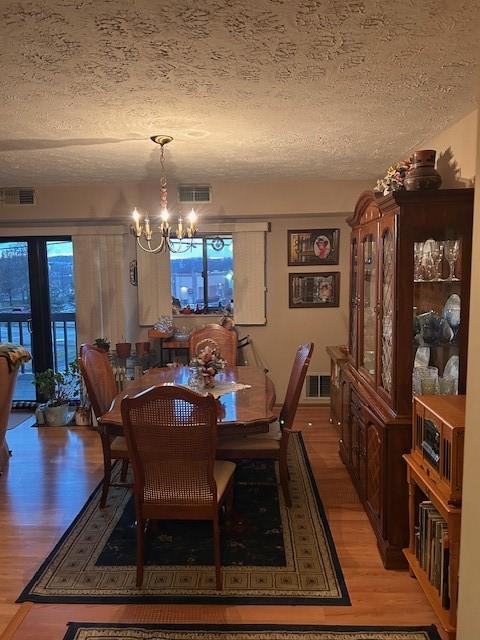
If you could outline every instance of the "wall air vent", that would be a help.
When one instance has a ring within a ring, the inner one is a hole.
[[[211,187],[208,185],[179,185],[178,190],[178,201],[181,203],[196,203],[200,202],[205,203],[211,202]]]
[[[311,373],[306,376],[304,387],[304,393],[303,398],[307,401],[313,401],[328,402],[330,398],[330,374]]]
[[[21,205],[35,205],[35,191],[31,188],[9,188],[0,188],[0,203],[2,206]]]

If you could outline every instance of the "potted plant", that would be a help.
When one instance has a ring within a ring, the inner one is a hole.
[[[75,389],[78,384],[78,377],[70,368],[64,372],[54,372],[51,368],[36,374],[33,382],[41,395],[47,403],[44,412],[46,423],[50,426],[61,426],[66,424],[68,420],[68,414],[69,400],[75,393]]]
[[[119,359],[124,359],[124,360],[130,357],[131,353],[131,346],[132,346],[130,342],[122,342],[116,344],[116,353]]]
[[[110,348],[110,343],[106,338],[100,337],[95,339],[93,343],[97,348],[102,350],[106,352],[108,352]]]
[[[69,371],[72,377],[74,395],[79,394],[80,401],[78,406],[76,407],[74,415],[74,421],[76,426],[91,426],[91,408],[84,382],[81,376],[80,369],[78,362],[76,360],[69,364]]]
[[[146,341],[142,341],[144,342],[137,342],[135,343],[136,351],[136,356],[139,357],[145,356],[150,350],[150,342]]]

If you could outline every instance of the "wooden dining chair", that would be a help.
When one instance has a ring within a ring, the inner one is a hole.
[[[211,520],[213,524],[214,553],[216,576],[216,588],[220,590],[222,585],[219,519],[219,509],[231,498],[235,463],[215,459],[218,402],[210,395],[200,395],[184,387],[157,385],[132,397],[123,398],[121,406],[123,423],[134,474],[134,495],[136,514],[137,554],[137,587],[142,587],[143,577],[145,524],[149,520]]]
[[[90,344],[83,344],[80,349],[79,366],[95,416],[97,420],[110,409],[113,399],[117,393],[117,389],[112,369],[109,362],[107,353]],[[104,464],[104,474],[100,504],[101,509],[105,507],[111,480],[112,461],[122,460],[121,480],[125,482],[128,466],[128,451],[126,441],[121,428],[98,424],[97,430],[101,438]]]
[[[209,324],[204,327],[193,332],[190,337],[190,358],[193,358],[196,354],[197,345],[203,340],[210,339],[214,341],[218,346],[222,356],[228,365],[232,366],[236,366],[237,360],[237,333],[232,329],[227,329],[217,324]]]
[[[237,436],[223,436],[219,438],[217,446],[217,458],[229,460],[250,459],[272,459],[278,461],[280,482],[287,507],[291,507],[291,501],[289,489],[289,477],[287,457],[289,436],[294,432],[292,429],[301,391],[310,362],[314,346],[314,343],[307,343],[298,348],[291,372],[284,402],[277,422],[271,423],[268,434]]]
[[[12,406],[12,400],[14,392],[18,369],[10,367],[6,357],[0,357],[0,475],[10,456],[9,448],[5,439],[5,435],[7,430],[9,417]]]

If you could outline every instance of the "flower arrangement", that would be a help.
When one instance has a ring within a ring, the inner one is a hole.
[[[404,180],[408,171],[411,167],[411,160],[403,160],[389,167],[385,176],[377,181],[374,191],[383,195],[387,195],[391,192],[404,189]]]
[[[204,384],[206,388],[210,388],[214,387],[214,377],[217,373],[217,372],[225,367],[225,361],[222,357],[217,344],[212,340],[207,338],[198,343],[195,356],[191,361],[190,365],[198,368],[203,378]]]

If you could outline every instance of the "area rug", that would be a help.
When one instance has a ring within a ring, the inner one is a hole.
[[[248,625],[165,625],[70,623],[69,629],[63,640],[208,640],[441,640],[434,626],[426,627],[332,626]]]
[[[242,461],[236,466],[233,519],[224,524],[221,531],[223,590],[215,590],[212,529],[210,522],[156,522],[147,538],[143,589],[135,587],[135,516],[131,490],[121,487],[111,487],[106,509],[99,510],[100,487],[96,490],[78,516],[21,595],[18,602],[81,603],[217,603],[350,605],[349,598],[323,507],[318,494],[301,436],[291,438],[289,450],[292,507],[287,510],[279,487],[278,468],[273,461],[261,460]]]

